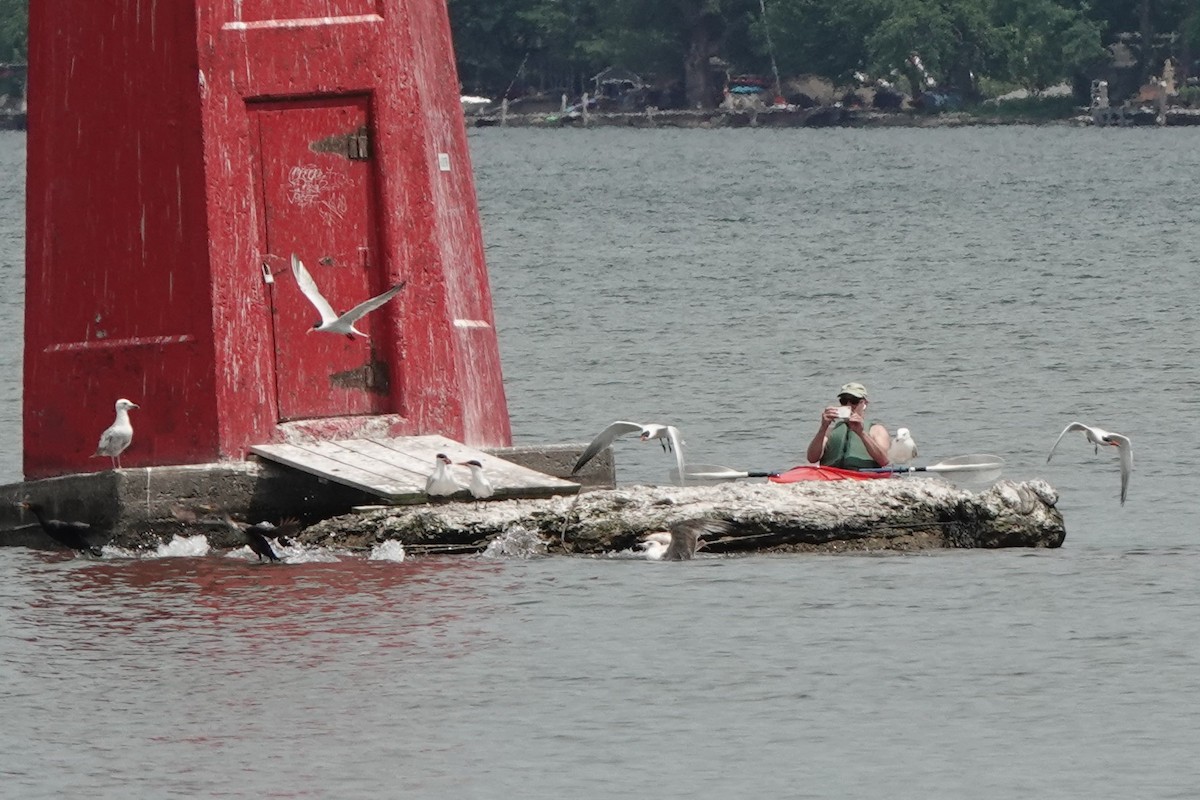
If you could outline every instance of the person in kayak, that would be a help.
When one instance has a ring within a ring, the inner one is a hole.
[[[880,422],[865,418],[869,403],[866,389],[861,383],[851,382],[842,386],[838,394],[838,405],[826,407],[822,412],[820,426],[807,448],[806,455],[809,462],[827,466],[853,470],[887,466],[890,437],[886,427]]]

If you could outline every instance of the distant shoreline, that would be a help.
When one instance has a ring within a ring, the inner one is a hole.
[[[868,128],[900,127],[909,128],[946,128],[980,126],[1009,126],[1016,125],[1090,127],[1096,124],[1091,114],[1083,112],[1069,117],[1048,118],[1029,115],[1003,114],[986,115],[959,111],[932,113],[910,112],[890,112],[833,106],[819,106],[806,109],[716,110],[683,110],[628,112],[590,112],[585,116],[578,111],[566,113],[522,113],[467,115],[467,125],[471,127],[571,128],[596,127],[717,129],[722,128],[818,128],[823,127]],[[1200,109],[1168,109],[1161,125],[1171,126],[1200,125]],[[1152,126],[1157,124],[1153,113],[1139,112],[1130,112],[1125,125]]]

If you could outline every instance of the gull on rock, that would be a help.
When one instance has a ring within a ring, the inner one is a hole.
[[[1094,445],[1094,453],[1098,453],[1100,445],[1117,447],[1119,452],[1121,481],[1120,486],[1120,502],[1122,506],[1126,502],[1128,483],[1133,466],[1132,448],[1130,439],[1123,435],[1107,431],[1099,427],[1089,426],[1079,422],[1072,422],[1062,431],[1052,447],[1047,459],[1048,464],[1059,443],[1067,433],[1075,431],[1084,431],[1087,441]]]
[[[132,440],[133,430],[129,416],[129,410],[139,408],[137,404],[123,398],[116,401],[115,405],[116,413],[114,422],[101,434],[97,449],[92,457],[109,456],[115,468],[120,468],[120,454],[129,447]]]
[[[697,551],[704,544],[700,537],[723,535],[732,531],[733,525],[726,520],[699,518],[679,521],[671,524],[668,531],[657,531],[646,534],[641,544],[645,557],[649,560],[679,561],[692,559]]]
[[[675,426],[656,424],[642,424],[624,421],[615,421],[598,434],[583,451],[572,470],[572,475],[576,474],[593,458],[605,448],[609,446],[620,436],[631,433],[637,433],[640,441],[658,440],[663,448],[664,452],[671,452],[675,455],[680,484],[684,482],[684,464],[683,447],[685,443],[681,439],[679,430]]]
[[[344,335],[351,339],[356,335],[361,337],[368,338],[366,334],[354,327],[354,323],[370,312],[382,306],[402,290],[405,286],[405,282],[401,282],[379,295],[363,302],[341,315],[337,314],[318,289],[314,280],[298,257],[292,253],[291,265],[298,287],[322,317],[308,332],[318,331]]]
[[[468,488],[473,497],[477,500],[487,499],[494,494],[494,487],[484,472],[482,464],[479,460],[474,459],[459,463],[470,468],[471,476]]]
[[[425,486],[425,493],[431,497],[445,497],[453,494],[464,488],[454,476],[451,469],[453,463],[449,456],[443,453],[438,453],[435,458],[435,469],[428,477]]]
[[[888,452],[889,463],[903,465],[909,465],[918,454],[917,444],[911,435],[909,429],[903,427],[898,429]]]

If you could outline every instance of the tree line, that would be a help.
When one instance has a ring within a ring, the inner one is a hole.
[[[447,0],[462,90],[494,97],[526,91],[565,92],[573,96],[590,89],[590,79],[608,66],[619,65],[661,85],[677,84],[687,106],[710,106],[718,96],[721,72],[776,76],[819,75],[840,84],[862,75],[884,78],[912,93],[931,82],[958,91],[968,100],[978,99],[984,81],[1038,91],[1097,69],[1110,58],[1106,47],[1120,41],[1130,48],[1139,81],[1158,73],[1166,56],[1178,60],[1178,79],[1193,73],[1193,56],[1200,53],[1200,0]],[[28,0],[0,0],[0,62],[22,62],[27,57]]]
[[[1139,80],[1158,74],[1169,55],[1179,63],[1177,78],[1186,76],[1200,44],[1200,0],[447,0],[463,91],[495,97],[529,91],[578,93],[591,90],[590,77],[615,64],[661,84],[680,84],[688,107],[709,107],[720,94],[720,72],[778,77],[816,74],[842,85],[857,77],[884,78],[911,93],[934,84],[952,89],[969,101],[980,99],[984,82],[1038,92],[1056,83],[1087,75],[1111,61],[1107,47],[1119,42],[1131,52]]]

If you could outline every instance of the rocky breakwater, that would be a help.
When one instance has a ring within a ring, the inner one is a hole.
[[[967,491],[937,479],[908,478],[862,482],[801,483],[786,485],[748,483],[690,487],[634,486],[588,492],[572,497],[378,508],[324,520],[306,529],[299,538],[308,544],[335,547],[369,547],[388,540],[401,541],[409,552],[468,552],[485,548],[494,541],[513,536],[538,541],[538,553],[597,554],[630,550],[648,532],[667,529],[672,523],[698,518],[723,519],[733,524],[731,532],[706,542],[707,553],[766,552],[825,552],[954,548],[1060,547],[1065,537],[1064,519],[1056,507],[1058,494],[1046,481],[999,482],[980,492]]]

